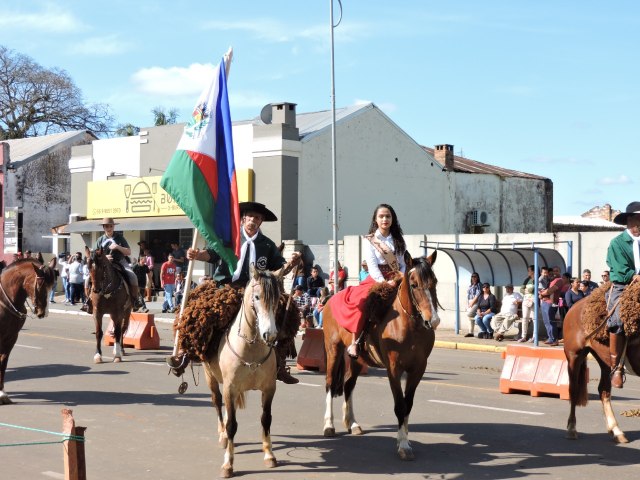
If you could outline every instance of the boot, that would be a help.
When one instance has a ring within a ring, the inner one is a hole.
[[[165,358],[166,364],[170,367],[170,371],[177,377],[182,376],[186,368],[190,363],[189,359],[186,354],[182,352],[178,352],[178,354],[174,356],[169,356]]]
[[[612,333],[609,334],[610,346],[611,376],[611,383],[614,388],[623,388],[624,378],[624,368],[622,364],[622,353],[625,341],[624,335],[620,335]]]
[[[277,345],[276,348],[277,376],[277,380],[285,383],[286,384],[295,384],[299,383],[299,380],[290,375],[290,368],[286,364],[286,345]]]

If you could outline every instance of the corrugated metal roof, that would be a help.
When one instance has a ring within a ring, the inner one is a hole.
[[[548,178],[524,172],[517,171],[496,166],[454,155],[454,171],[466,173],[476,173],[497,175],[503,177],[517,177],[544,180]],[[423,146],[421,147],[435,158],[434,149],[433,148]],[[444,167],[444,164],[438,160],[436,161]]]
[[[81,137],[87,134],[87,130],[79,130],[27,138],[2,141],[10,145],[10,157],[11,163],[17,166],[18,163],[27,161],[35,157],[38,157],[52,152],[76,141]]]

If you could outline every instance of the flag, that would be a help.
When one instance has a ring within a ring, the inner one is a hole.
[[[232,129],[227,87],[227,77],[232,51],[227,54],[221,61],[216,69],[210,85],[204,89],[194,109],[191,119],[185,127],[177,148],[159,184],[174,200],[185,213],[206,241],[229,267],[231,272],[235,270],[240,251],[240,221],[237,185],[233,150]]]

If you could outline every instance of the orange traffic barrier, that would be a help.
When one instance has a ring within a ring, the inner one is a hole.
[[[158,349],[160,345],[160,340],[158,331],[155,325],[154,314],[144,313],[131,313],[128,328],[123,337],[123,346],[133,347],[137,350]],[[104,344],[111,347],[114,343],[113,331],[114,327],[113,322],[111,321],[104,335]]]
[[[326,372],[326,356],[324,344],[324,334],[322,328],[305,328],[303,343],[297,356],[297,368],[300,370],[316,369],[320,372]]]
[[[567,361],[563,349],[547,347],[538,347],[519,345],[508,345],[506,351],[502,353],[505,360],[500,379],[500,393],[513,393],[519,391],[528,391],[534,398],[543,394],[554,394],[559,395],[560,399],[569,400],[569,382],[567,368]]]

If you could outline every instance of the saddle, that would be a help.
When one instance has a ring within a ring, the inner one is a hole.
[[[609,341],[608,329],[604,326],[609,315],[609,310],[615,307],[612,305],[607,306],[606,295],[612,284],[608,282],[593,290],[591,294],[583,300],[586,304],[582,313],[582,323],[584,330],[587,334],[594,332],[593,338],[603,344],[608,345]],[[624,325],[624,332],[629,340],[640,335],[640,283],[637,282],[626,287],[619,298],[619,313]]]

